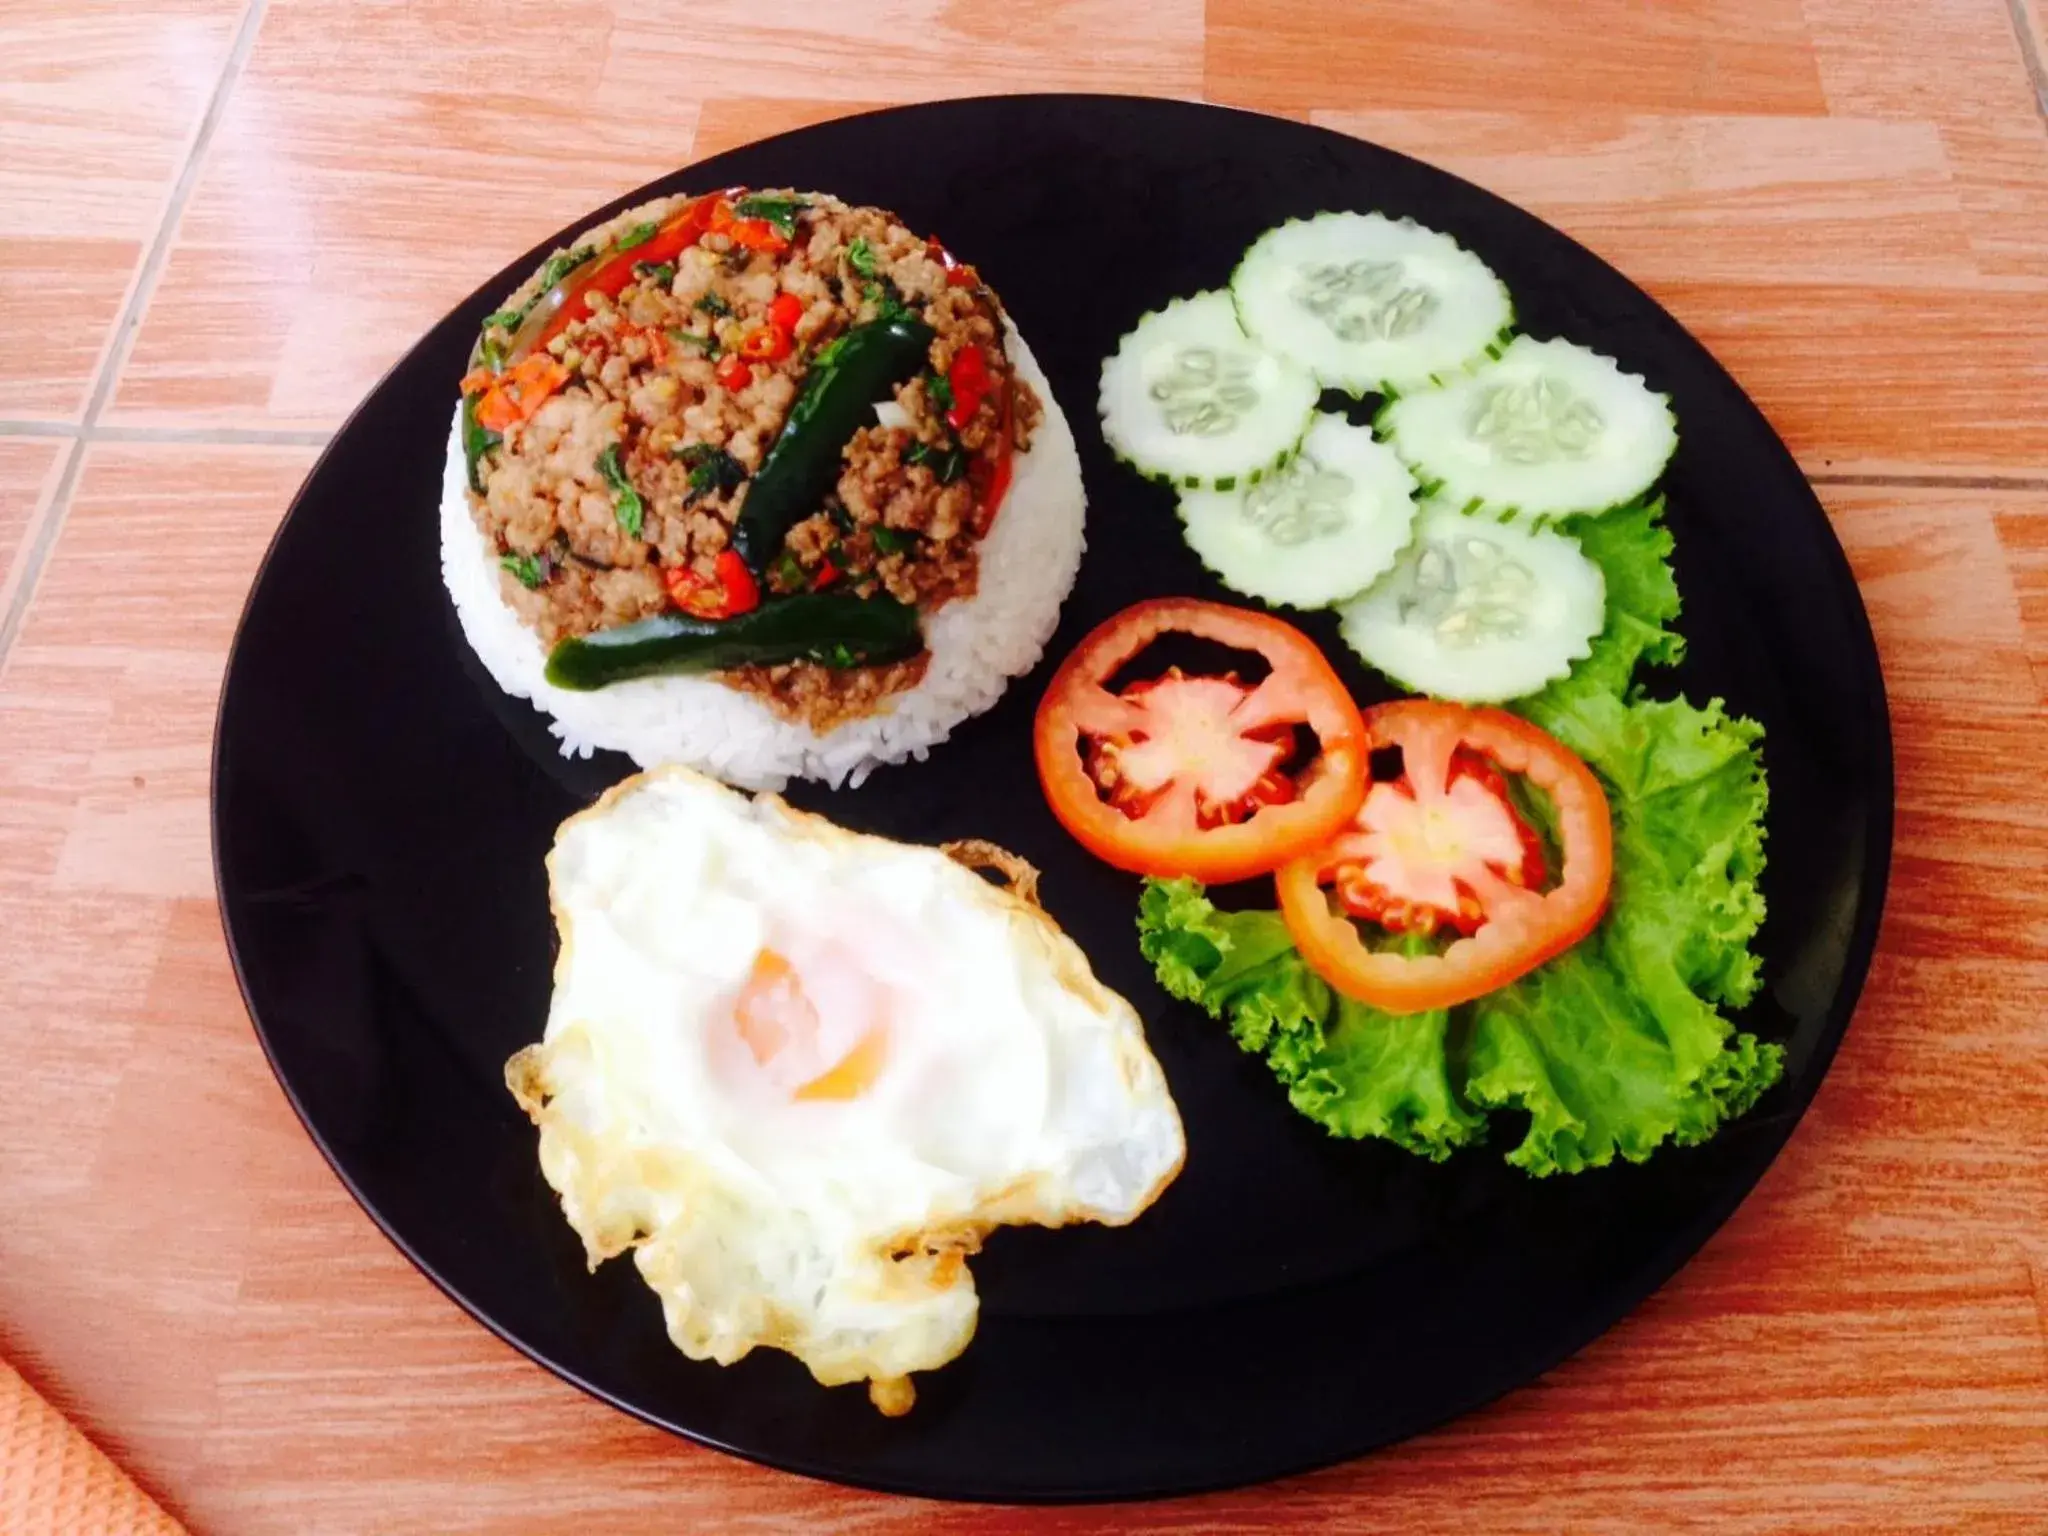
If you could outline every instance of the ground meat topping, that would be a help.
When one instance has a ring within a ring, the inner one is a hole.
[[[875,667],[835,669],[807,663],[741,668],[722,674],[729,683],[762,698],[779,716],[806,724],[821,736],[845,721],[881,712],[890,697],[921,683],[930,661],[929,652],[902,661]]]
[[[478,462],[472,515],[502,556],[505,599],[547,645],[666,611],[675,582],[712,579],[754,478],[767,461],[818,352],[853,327],[908,310],[933,328],[926,371],[910,379],[845,446],[838,481],[817,512],[794,526],[760,584],[767,599],[831,587],[933,609],[974,594],[989,491],[1007,444],[1026,448],[1044,407],[1009,361],[998,300],[976,277],[886,212],[785,190],[758,196],[797,202],[787,228],[764,219],[727,216],[667,261],[638,264],[616,294],[570,289],[569,318],[530,365],[553,387],[541,405],[505,422]],[[808,662],[737,670],[725,679],[817,729],[874,710],[923,675],[924,658],[882,666],[836,669]],[[569,271],[597,271],[623,232],[680,215],[690,202],[671,198],[627,212],[577,243],[597,255]],[[517,360],[479,350],[485,364],[464,387],[479,390]],[[540,295],[538,277],[508,301],[515,314]],[[486,344],[501,346],[508,332],[485,331]]]

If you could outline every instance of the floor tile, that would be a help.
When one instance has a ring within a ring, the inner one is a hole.
[[[1199,0],[1060,0],[1050,5],[1024,5],[1012,0],[905,0],[835,7],[828,26],[810,0],[620,0],[605,73],[607,91],[632,98],[690,83],[700,96],[839,98],[853,103],[1025,91],[1099,91],[1194,97],[1202,92],[1205,5]]]
[[[993,0],[923,1],[928,14],[874,13],[876,32],[823,34],[807,5],[586,0],[488,13],[450,1],[362,6],[351,0],[280,0],[270,12],[228,110],[107,419],[132,424],[331,426],[422,332],[501,264],[586,210],[692,159],[702,100],[716,92],[708,149],[882,100],[928,97],[934,59],[947,49],[952,93],[1068,87],[1193,93],[1199,89],[1201,11],[1198,0],[1175,0],[1128,17],[1118,0],[1071,0],[1052,30]]]
[[[649,95],[628,111],[600,89],[613,8],[604,0],[567,0],[547,6],[482,9],[453,3],[360,5],[354,0],[282,0],[270,10],[222,122],[107,419],[124,424],[332,426],[423,332],[502,265],[580,214],[689,159],[698,108],[673,89]]]
[[[1582,0],[1568,9],[1514,0],[1428,0],[1396,6],[1305,6],[1294,0],[1209,0],[1204,90],[1210,99],[1262,109],[1340,107],[1548,109],[1562,120],[1574,115],[1558,108],[1566,100],[1614,109],[1698,113],[1816,113],[1827,107],[1810,35],[1797,5],[1773,0]]]
[[[158,229],[180,167],[227,59],[243,0],[84,0],[53,8],[12,0],[0,7],[0,329],[10,337],[10,365],[0,372],[0,415],[77,420],[83,413],[99,363],[144,252]]]
[[[2048,494],[2025,498],[2001,498],[1995,524],[2022,615],[2026,650],[2043,703],[2048,705]]]
[[[1881,116],[1935,124],[1948,148],[1962,204],[1963,222],[1984,273],[2039,281],[2044,275],[2043,244],[2048,238],[2048,148],[2037,81],[2030,78],[2009,5],[1979,0],[1919,0],[1903,6],[1888,0],[1803,0],[1830,115]]]

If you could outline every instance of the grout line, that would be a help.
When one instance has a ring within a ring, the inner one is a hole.
[[[197,184],[206,152],[224,113],[233,86],[247,62],[269,0],[250,0],[221,76],[217,82],[138,277],[137,284],[117,324],[114,341],[84,412],[83,425],[88,432],[94,427],[114,391],[188,203]]]
[[[63,433],[76,439],[56,491],[43,513],[20,568],[20,576],[0,620],[0,665],[4,663],[66,516],[90,438],[113,392],[201,171],[205,155],[226,108],[233,87],[252,52],[269,0],[249,0],[222,70],[213,89],[131,292],[118,318],[112,340],[78,426]]]
[[[2044,65],[2028,14],[2027,0],[2006,0],[2006,6],[2032,88],[2037,111],[2048,126],[2048,70]]]
[[[32,594],[55,537],[62,510],[68,504],[77,480],[85,453],[85,443],[73,440],[66,449],[67,458],[57,484],[35,527],[35,535],[18,562],[19,577],[0,619],[0,668],[4,668],[12,642],[27,612]]]
[[[105,425],[88,428],[75,423],[36,419],[0,420],[0,437],[82,440],[89,443],[159,443],[235,446],[325,446],[334,436],[332,430],[316,428],[187,427],[136,425]]]
[[[2007,491],[2048,491],[2048,475],[1970,475],[1937,473],[1921,474],[1870,474],[1814,472],[1805,477],[1814,486],[1882,488],[1910,488]]]
[[[324,447],[335,434],[325,429],[161,427],[137,426],[102,426],[84,432],[87,441],[98,443],[153,443],[240,446],[270,445]]]

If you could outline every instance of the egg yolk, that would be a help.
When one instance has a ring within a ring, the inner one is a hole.
[[[735,1001],[732,1014],[736,1031],[758,1067],[782,1084],[794,1084],[791,1097],[800,1101],[849,1100],[864,1094],[878,1077],[886,1052],[886,1030],[875,983],[835,957],[818,967],[816,979],[827,1011],[823,1018],[804,977],[787,957],[772,949],[761,950]]]

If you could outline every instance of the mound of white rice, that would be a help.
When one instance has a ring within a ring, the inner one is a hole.
[[[1084,545],[1085,495],[1074,438],[1042,372],[1013,325],[1007,339],[1020,376],[1033,384],[1046,408],[1029,450],[1015,459],[1013,480],[990,533],[981,543],[977,595],[948,604],[925,622],[931,661],[921,684],[886,701],[883,713],[843,723],[821,738],[804,724],[783,719],[760,700],[705,676],[637,679],[589,693],[558,689],[545,680],[542,642],[502,600],[496,556],[468,508],[459,409],[446,464],[441,505],[442,576],[469,644],[501,687],[548,713],[564,754],[586,756],[599,747],[623,751],[644,768],[681,762],[743,789],[780,789],[792,777],[858,785],[875,766],[923,757],[959,724],[993,705],[1010,682],[1036,665],[1077,573]]]

